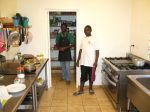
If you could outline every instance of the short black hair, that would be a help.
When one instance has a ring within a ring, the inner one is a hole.
[[[61,27],[64,26],[67,28],[67,24],[66,23],[62,23],[61,26]]]
[[[86,25],[85,28],[87,28],[88,27],[92,32],[92,27],[90,25]]]

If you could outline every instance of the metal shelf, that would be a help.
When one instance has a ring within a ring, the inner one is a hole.
[[[51,67],[52,70],[61,70],[61,67],[59,66],[54,66],[56,67]],[[70,69],[73,70],[76,68],[73,66],[71,66]]]
[[[46,86],[47,82],[45,80],[42,85],[38,86],[37,84],[37,99],[39,100],[44,90],[45,88],[46,90]]]
[[[33,109],[18,109],[17,112],[33,112]]]

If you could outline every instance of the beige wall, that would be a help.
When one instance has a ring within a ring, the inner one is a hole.
[[[146,59],[148,58],[148,41],[150,38],[150,0],[132,0],[132,19],[131,24],[132,22],[131,29],[131,44],[134,44],[135,46],[132,50],[133,53]]]
[[[101,83],[102,76],[101,75],[101,58],[107,56],[125,56],[127,51],[128,53],[129,51],[130,39],[131,8],[131,4],[130,0],[89,0],[87,3],[87,0],[32,0],[17,0],[17,6],[18,12],[25,16],[29,17],[29,21],[32,26],[31,31],[33,34],[33,40],[30,44],[26,45],[23,45],[21,49],[23,53],[30,53],[37,54],[41,53],[45,54],[47,58],[49,53],[50,55],[49,42],[49,31],[48,27],[49,27],[48,19],[48,15],[47,15],[49,11],[57,10],[58,11],[77,11],[77,53],[78,55],[79,46],[81,38],[83,38],[84,34],[83,30],[85,25],[89,24],[91,25],[93,29],[92,34],[96,37],[98,42],[99,42],[100,54],[100,59],[98,65],[99,63],[96,73],[96,80],[94,84],[96,85],[100,85]],[[77,69],[77,84],[79,84],[80,76],[80,71],[78,67]],[[51,73],[50,76],[48,77],[51,77]]]
[[[48,27],[48,19],[47,12],[52,10],[73,11],[77,11],[77,53],[79,48],[78,47],[80,43],[80,39],[84,36],[83,29],[86,24],[92,25],[93,29],[93,35],[97,37],[97,41],[99,41],[100,53],[100,57],[111,56],[125,56],[126,52],[129,52],[130,46],[132,44],[136,45],[131,50],[133,53],[144,58],[148,57],[147,53],[149,36],[150,34],[150,13],[149,15],[150,9],[150,0],[95,0],[91,1],[83,0],[78,1],[76,0],[44,0],[46,1],[40,0],[0,0],[0,16],[12,17],[16,12],[16,10],[24,16],[28,16],[30,20],[30,24],[32,25],[31,31],[33,34],[33,40],[31,44],[27,45],[23,45],[21,49],[23,53],[29,53],[36,54],[43,53],[48,57],[49,52],[48,51],[49,42]],[[97,76],[96,84],[101,84],[101,76]],[[97,70],[97,74],[100,74],[101,64],[101,60],[99,63],[99,69]],[[132,12],[130,11],[132,7]],[[131,35],[129,34],[131,30]]]
[[[0,0],[0,4],[1,8],[0,12],[0,16],[4,16],[11,17],[14,13],[16,9],[16,3],[17,5],[17,12],[24,16],[30,17],[29,18],[29,23],[33,27],[29,30],[32,32],[33,36],[33,40],[30,44],[26,45],[22,45],[21,49],[22,53],[31,53],[36,55],[37,54],[41,53],[45,54],[46,57],[49,57],[50,52],[49,45],[50,44],[49,33],[48,12],[51,11],[76,11],[77,13],[77,53],[78,54],[79,47],[81,38],[85,37],[84,36],[84,31],[83,33],[84,26],[88,24],[92,26],[93,29],[92,34],[96,37],[98,42],[99,42],[100,54],[100,58],[98,67],[96,73],[96,80],[94,84],[99,86],[102,82],[101,81],[102,78],[101,73],[101,62],[102,57],[109,56],[125,56],[127,51],[128,53],[129,51],[130,40],[131,12],[131,1],[129,0],[92,0],[87,2],[87,0],[43,0]],[[80,72],[79,68],[77,68],[77,84],[79,84]],[[49,72],[49,80],[51,76]]]
[[[13,17],[11,16],[15,15],[17,6],[17,0],[0,0],[0,17]]]

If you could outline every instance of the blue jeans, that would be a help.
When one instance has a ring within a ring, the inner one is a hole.
[[[69,81],[70,81],[70,61],[61,61],[60,63],[62,70],[62,77],[61,75],[62,79]]]

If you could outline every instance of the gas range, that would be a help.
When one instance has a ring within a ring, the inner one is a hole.
[[[150,69],[150,64],[146,63],[145,63],[143,67],[138,67],[134,65],[131,58],[129,57],[105,57],[105,61],[106,60],[116,67],[118,70],[125,70],[123,71],[127,70],[125,71],[130,70],[143,70]]]
[[[133,64],[132,59],[132,55],[128,57],[107,57],[103,58],[102,71],[102,75],[103,79],[102,81],[104,88],[106,91],[106,92],[112,101],[115,107],[117,107],[118,111],[119,112],[126,112],[127,106],[127,86],[128,84],[127,75],[143,75],[150,74],[150,63],[146,61],[145,65],[142,67],[138,67]]]

